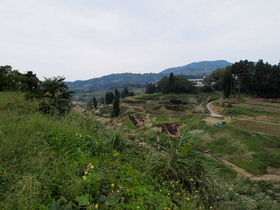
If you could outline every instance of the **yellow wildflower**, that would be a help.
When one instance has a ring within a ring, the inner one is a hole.
[[[96,204],[95,206],[96,210],[98,208],[98,204]]]
[[[210,209],[212,209],[212,206],[210,206]]]
[[[187,199],[188,200],[189,200],[188,196]]]
[[[138,209],[141,207],[137,206],[137,210]]]
[[[88,171],[85,171],[84,174],[88,174]]]
[[[192,177],[190,180],[191,181],[193,181]]]
[[[114,187],[114,184],[111,184],[111,187]]]
[[[83,179],[86,180],[86,176],[83,176]]]
[[[117,190],[117,194],[119,191],[120,190]]]
[[[92,169],[95,167],[92,165],[89,167]]]

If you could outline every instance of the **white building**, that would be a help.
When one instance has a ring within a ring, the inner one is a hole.
[[[203,82],[202,84],[203,79],[204,78],[200,79],[189,79],[187,80],[195,82],[196,86],[204,86]]]

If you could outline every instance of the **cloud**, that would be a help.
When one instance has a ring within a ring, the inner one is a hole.
[[[0,5],[1,9],[0,18],[0,26],[2,30],[0,48],[1,65],[9,64],[21,71],[33,70],[41,77],[46,76],[64,75],[69,80],[86,79],[112,73],[129,72],[158,72],[171,66],[185,65],[190,62],[204,60],[226,59],[232,62],[242,59],[258,60],[260,57],[274,64],[278,63],[280,53],[279,28],[280,15],[278,11],[280,4],[277,0],[266,1],[262,0],[252,2],[247,0],[243,1],[215,0],[211,1],[201,0],[196,1],[176,0],[137,0],[133,1],[125,0],[84,0],[80,1],[66,0],[55,1],[31,0],[1,0]]]

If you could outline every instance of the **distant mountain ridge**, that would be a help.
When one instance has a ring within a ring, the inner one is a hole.
[[[229,66],[233,64],[225,60],[217,60],[215,61],[205,61],[195,62],[182,66],[178,67],[174,67],[166,69],[159,73],[164,74],[169,74],[172,72],[177,75],[179,74],[188,75],[194,75],[193,73],[198,71],[201,73],[208,73],[219,68],[224,68],[227,66]]]
[[[190,78],[201,78],[206,75],[208,75],[214,70],[218,68],[224,68],[229,65],[233,64],[224,60],[218,60],[216,61],[208,61],[194,62],[184,66],[169,68],[159,73],[149,73],[141,74],[129,73],[113,74],[105,76],[99,78],[95,78],[83,81],[79,80],[72,82],[67,82],[67,84],[71,90],[78,92],[96,92],[94,91],[113,89],[128,86],[132,86],[136,85],[141,86],[145,85],[147,83],[154,83],[159,81],[162,77],[167,76],[172,72],[176,75],[184,75]]]

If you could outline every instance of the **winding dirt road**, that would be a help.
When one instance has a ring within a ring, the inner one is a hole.
[[[206,106],[209,111],[210,112],[212,117],[225,117],[222,115],[220,115],[214,112],[211,107],[210,105],[216,101],[218,100],[216,100],[212,101],[206,104],[208,105]],[[224,98],[223,93],[221,91],[213,90],[218,93],[220,97],[219,97],[218,101],[219,100],[223,100]]]

